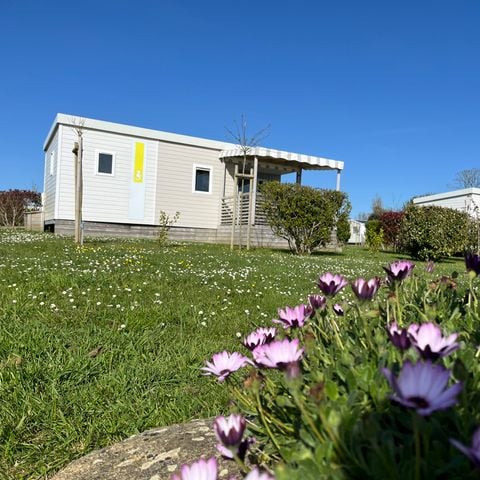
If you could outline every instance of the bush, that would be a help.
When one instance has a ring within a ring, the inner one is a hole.
[[[378,251],[382,248],[384,241],[384,235],[380,220],[375,219],[367,220],[366,227],[366,244],[368,248],[372,251]]]
[[[400,232],[401,242],[401,249],[413,257],[425,260],[437,260],[443,257],[448,257],[467,249],[469,241],[469,226],[471,219],[467,213],[448,208],[436,206],[421,206],[409,205],[405,210]]]
[[[266,216],[267,221],[273,232],[278,236],[287,240],[291,250],[298,254],[309,254],[316,248],[324,245],[330,240],[332,231],[338,220],[348,217],[351,207],[346,194],[338,191],[322,189],[316,189],[296,184],[284,184],[277,182],[269,182],[261,186],[262,208]],[[343,228],[341,224],[341,235],[343,235]]]
[[[348,214],[344,213],[338,218],[337,225],[337,238],[338,242],[343,244],[347,243],[351,235],[350,228],[349,218]]]
[[[403,216],[403,212],[393,211],[385,211],[380,215],[379,219],[383,232],[383,236],[384,244],[387,245],[397,252],[400,242],[400,234],[401,224]]]

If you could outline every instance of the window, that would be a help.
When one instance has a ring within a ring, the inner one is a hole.
[[[96,173],[103,175],[114,175],[114,154],[106,152],[97,152],[97,169]]]
[[[49,172],[50,176],[53,176],[55,171],[55,153],[53,150],[50,154],[49,163]]]
[[[198,166],[194,166],[193,191],[201,193],[211,193],[211,168],[209,167]]]

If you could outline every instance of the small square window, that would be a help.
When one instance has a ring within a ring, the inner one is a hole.
[[[108,153],[98,153],[98,165],[97,172],[100,174],[107,174],[112,175],[113,173],[113,155]]]
[[[208,193],[210,190],[210,170],[200,168],[196,168],[195,173],[195,192],[204,192]]]

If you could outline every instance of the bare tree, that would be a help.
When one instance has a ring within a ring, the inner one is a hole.
[[[270,133],[270,124],[258,131],[250,137],[248,135],[247,122],[246,117],[242,114],[239,122],[234,121],[235,128],[233,130],[225,126],[227,134],[239,147],[242,153],[243,160],[242,163],[242,169],[239,176],[241,182],[239,211],[242,212],[242,202],[245,185],[245,179],[250,176],[246,172],[247,157],[253,148],[257,147]],[[232,249],[233,243],[235,224],[237,189],[237,176],[234,177],[234,211],[232,221]],[[247,248],[249,248],[250,219],[251,207],[250,205],[247,232]],[[240,215],[239,228],[239,245],[241,249],[241,227],[242,223]],[[251,178],[247,178],[250,182],[250,191],[252,186]],[[249,200],[251,203],[252,195],[251,190]]]
[[[473,168],[471,169],[465,169],[460,171],[456,173],[454,180],[454,186],[461,188],[480,188],[480,168]]]

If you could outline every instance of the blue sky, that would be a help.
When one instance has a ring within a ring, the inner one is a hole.
[[[383,0],[281,1],[84,0],[80,2],[16,0],[0,0],[0,189],[43,187],[43,142],[56,113],[60,112],[226,141],[225,129],[243,114],[247,116],[251,133],[270,123],[271,131],[264,146],[343,160],[342,189],[348,193],[353,206],[353,216],[370,210],[372,199],[379,195],[387,207],[400,208],[411,196],[449,190],[457,171],[480,166],[480,4],[478,0],[387,1]],[[334,188],[335,175],[327,171],[304,174],[305,184]]]

